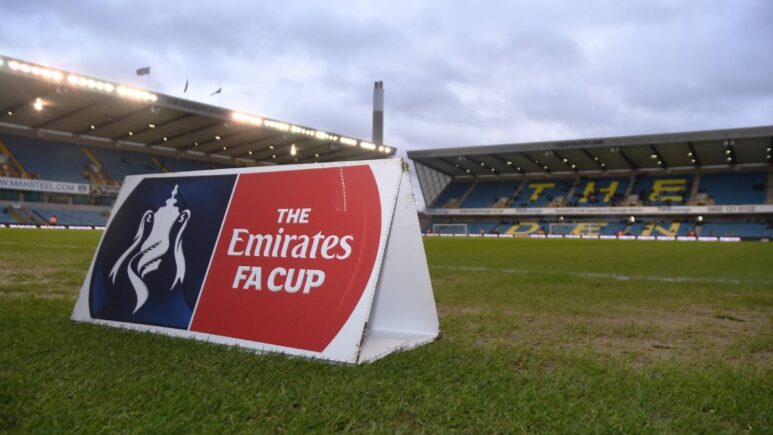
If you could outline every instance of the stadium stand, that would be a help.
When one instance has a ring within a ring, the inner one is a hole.
[[[145,154],[92,147],[90,150],[99,160],[107,172],[115,179],[121,181],[127,176],[131,175],[151,173],[159,173],[163,172],[162,168],[153,162],[150,156]]]
[[[687,236],[690,231],[694,229],[694,225],[690,223],[679,222],[675,221],[666,221],[662,220],[648,223],[637,223],[631,226],[630,231],[629,229],[630,234],[638,236],[665,236],[672,237]]]
[[[52,216],[56,216],[58,225],[87,225],[104,226],[107,222],[107,218],[106,214],[93,211],[77,210],[58,210],[33,208],[33,211],[43,219],[49,223]]]
[[[690,238],[709,237],[728,237],[748,240],[773,238],[773,126],[734,129],[607,138],[410,151],[425,200],[429,205],[424,220],[431,223],[464,223],[469,226],[499,216],[501,224],[493,229],[484,225],[487,232],[518,236],[550,235],[555,236],[575,236],[582,235]]]
[[[435,202],[437,207],[445,207],[447,208],[460,206],[464,196],[470,189],[474,183],[468,182],[451,182],[445,190]]]
[[[90,162],[77,146],[66,143],[62,143],[6,134],[2,134],[0,137],[22,166],[24,170],[31,178],[82,183],[89,180],[84,171],[88,168]]]
[[[648,205],[659,206],[684,205],[689,198],[691,190],[693,177],[690,173],[680,175],[658,176],[638,176],[635,181],[632,193],[628,200],[629,205],[635,205]],[[637,197],[633,200],[631,196]]]
[[[9,210],[6,208],[2,208],[2,213],[0,213],[0,224],[14,224],[19,222],[9,214]]]
[[[467,196],[463,203],[458,205],[465,208],[475,208],[498,207],[508,206],[512,203],[514,192],[520,183],[515,181],[492,181],[476,183],[471,191]]]
[[[606,207],[618,204],[622,199],[627,189],[630,182],[630,177],[623,178],[618,177],[614,178],[584,178],[580,180],[568,205],[574,207]]]
[[[718,237],[735,236],[745,238],[773,238],[773,226],[767,224],[757,223],[709,223],[700,225],[699,235],[704,236],[714,236]]]
[[[380,159],[394,157],[396,150],[390,146],[297,124],[184,99],[60,69],[0,55],[0,104],[3,108],[0,125],[0,205],[3,209],[0,224],[20,224],[43,225],[55,214],[60,225],[104,225],[106,213],[113,204],[123,180],[127,175],[167,172],[179,172],[239,167]]]
[[[534,234],[546,234],[548,231],[547,225],[539,222],[529,221],[519,221],[521,222],[509,223],[502,223],[505,230],[501,233],[506,235],[523,236]]]
[[[562,206],[568,195],[570,190],[574,184],[574,180],[568,179],[546,179],[544,180],[527,180],[524,185],[519,195],[514,201],[515,207],[533,207]]]
[[[761,204],[765,203],[767,174],[763,172],[744,172],[740,173],[714,173],[700,175],[699,193],[704,193],[708,196],[705,199],[706,205],[727,205],[750,204]]]

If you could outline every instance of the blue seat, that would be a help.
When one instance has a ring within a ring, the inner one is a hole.
[[[717,236],[715,237],[731,236],[755,238],[773,238],[773,228],[761,223],[709,223],[701,225],[701,236]]]
[[[163,171],[151,158],[148,154],[143,154],[126,151],[115,150],[91,147],[92,152],[102,164],[105,170],[116,180],[122,183],[125,177],[129,175],[133,175],[153,173],[159,173]]]
[[[461,181],[456,181],[450,183],[434,202],[434,207],[439,208],[443,207],[450,200],[454,198],[459,199],[467,192],[472,184],[471,182]],[[458,208],[459,204],[456,205]]]
[[[581,180],[574,194],[570,200],[569,205],[575,207],[606,207],[614,205],[616,198],[620,200],[625,193],[630,182],[630,178],[624,177],[608,178],[589,179]],[[607,191],[616,184],[616,187],[612,193]],[[590,192],[586,195],[587,189],[591,186]]]
[[[43,209],[36,208],[32,210],[42,218],[48,222],[51,217],[55,215],[57,218],[57,223],[61,225],[91,225],[104,226],[107,222],[107,217],[103,214],[98,212],[85,210],[65,210]]]
[[[758,204],[764,203],[766,198],[766,192],[765,187],[767,180],[767,174],[762,172],[750,172],[746,173],[733,173],[705,174],[701,176],[700,185],[700,191],[706,193],[719,205]]]
[[[662,206],[673,205],[684,205],[689,198],[691,191],[693,176],[688,174],[676,174],[678,175],[656,176],[641,176],[636,179],[632,193],[637,194],[644,205]],[[659,186],[658,191],[654,191],[656,186]]]
[[[8,210],[4,208],[0,212],[0,224],[14,224],[18,222],[12,217],[12,216],[8,214]]]
[[[489,182],[481,182],[477,183],[468,197],[467,197],[462,205],[463,208],[485,208],[490,206],[494,203],[501,197],[513,197],[514,191],[520,183],[519,181],[491,181]]]
[[[35,173],[39,179],[84,183],[90,182],[85,173],[90,163],[80,146],[62,142],[58,142],[12,135],[2,134],[0,137],[28,173]]]
[[[534,180],[528,181],[513,204],[514,207],[546,207],[555,197],[562,196],[566,197],[575,180],[567,179],[547,179],[545,180]]]

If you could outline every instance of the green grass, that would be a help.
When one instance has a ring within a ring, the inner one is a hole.
[[[738,432],[771,433],[773,422],[773,245],[758,243],[729,244],[625,241],[425,238],[443,335],[437,342],[363,366],[346,366],[274,355],[258,355],[235,348],[71,322],[68,318],[100,234],[96,232],[25,230],[0,230],[0,430],[31,432],[330,432],[334,431],[417,432]]]

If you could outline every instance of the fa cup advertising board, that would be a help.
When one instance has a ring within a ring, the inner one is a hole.
[[[373,360],[399,349],[407,349],[433,340],[438,335],[438,321],[409,177],[400,159],[208,171],[132,176],[126,178],[72,314],[73,320],[159,333],[288,354],[353,363]]]

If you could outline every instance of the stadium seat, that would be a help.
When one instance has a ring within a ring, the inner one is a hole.
[[[545,207],[558,196],[566,197],[574,183],[574,179],[548,179],[544,180],[535,180],[527,181],[513,205],[515,207]]]
[[[471,182],[461,181],[451,182],[434,202],[434,207],[438,208],[459,207],[459,202],[473,184]]]
[[[102,213],[94,211],[77,210],[61,209],[63,210],[53,209],[46,209],[34,208],[33,211],[47,222],[50,220],[51,216],[56,216],[58,225],[91,225],[104,226],[107,222],[107,217]]]
[[[673,221],[658,221],[656,222],[640,222],[632,225],[629,231],[632,235],[641,236],[666,236],[670,237],[687,236],[690,231],[694,229],[694,225],[690,223],[677,222]]]
[[[578,207],[607,207],[615,205],[621,200],[627,189],[631,179],[627,177],[620,177],[618,178],[609,178],[587,179],[581,180],[577,187],[573,196],[569,201],[569,206]]]
[[[24,168],[27,173],[35,175],[35,178],[50,180],[84,183],[88,183],[88,177],[83,174],[90,163],[78,145],[5,134],[2,134],[1,138]]]
[[[150,155],[132,152],[90,147],[90,151],[96,156],[110,175],[119,182],[123,182],[124,177],[130,175],[153,173],[159,173],[163,170],[151,160]]]
[[[7,209],[3,208],[0,213],[0,224],[13,224],[17,223],[16,219],[15,219],[9,214]]]
[[[738,173],[730,173],[702,174],[700,181],[700,192],[707,194],[714,204],[721,205],[758,204],[764,203],[766,198],[766,188],[767,174],[763,172],[742,172]]]
[[[757,238],[773,238],[773,227],[760,223],[707,223],[700,225],[700,236],[730,237]]]
[[[678,174],[680,175],[658,176],[641,176],[636,179],[632,193],[638,195],[638,199],[645,206],[649,205],[656,206],[684,205],[690,197],[693,176],[688,174]]]
[[[525,236],[535,234],[546,234],[547,230],[544,224],[538,222],[532,221],[520,221],[509,226],[503,233],[508,235]]]
[[[478,182],[474,187],[461,206],[464,208],[484,208],[489,207],[497,203],[500,198],[508,198],[508,202],[511,200],[517,187],[521,181],[492,181],[490,182]]]

